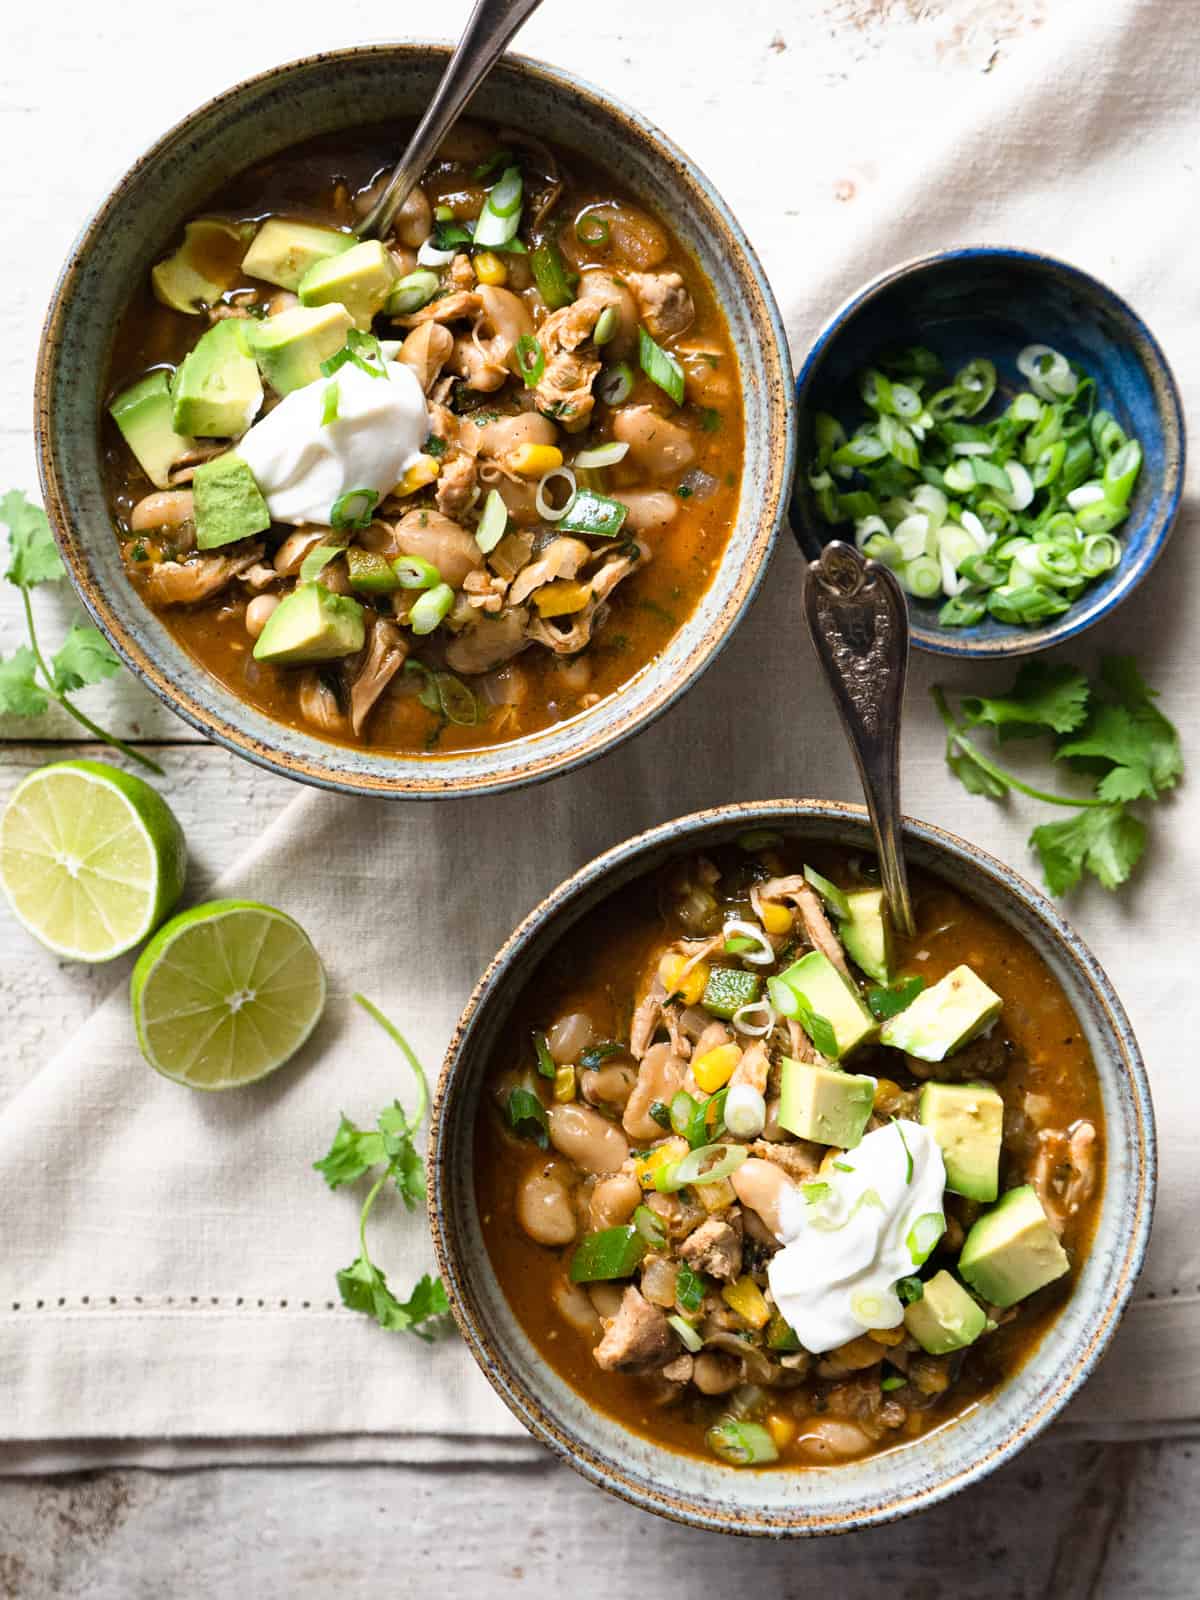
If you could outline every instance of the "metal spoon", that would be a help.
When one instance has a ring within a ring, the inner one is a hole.
[[[478,0],[429,105],[381,197],[367,215],[355,227],[354,232],[362,239],[387,237],[395,217],[454,122],[524,22],[538,7],[542,0]]]
[[[894,926],[906,937],[914,932],[912,908],[901,842],[899,758],[900,728],[909,649],[908,601],[893,573],[877,561],[865,559],[854,547],[835,540],[806,569],[803,594],[804,612],[814,647],[831,689],[856,761],[873,827],[886,897]]]

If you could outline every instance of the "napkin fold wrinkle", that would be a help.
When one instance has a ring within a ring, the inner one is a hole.
[[[205,892],[260,899],[291,913],[312,935],[331,978],[327,1015],[298,1058],[264,1083],[221,1096],[195,1094],[156,1076],[140,1061],[122,982],[2,1110],[0,1164],[8,1177],[0,1236],[0,1471],[54,1471],[122,1462],[156,1466],[294,1460],[514,1460],[535,1451],[453,1334],[433,1345],[385,1331],[340,1305],[333,1274],[355,1256],[359,1189],[329,1192],[311,1164],[328,1149],[340,1111],[363,1124],[394,1098],[412,1102],[407,1064],[350,996],[362,990],[402,1028],[433,1078],[463,1003],[494,951],[543,894],[594,854],[644,827],[710,804],[791,794],[858,797],[854,767],[802,636],[798,596],[800,558],[785,536],[754,609],[704,679],[655,727],[593,766],[534,790],[419,806],[292,790],[268,831]],[[820,185],[799,183],[787,202],[789,239],[820,243],[780,252],[775,284],[798,354],[838,301],[871,273],[926,249],[990,239],[1048,249],[1098,271],[1148,313],[1185,383],[1200,361],[1182,179],[1194,155],[1192,64],[1160,0],[1055,6],[986,75],[883,52],[863,57],[855,87],[797,99],[794,148],[822,151],[829,136],[879,162],[851,209]],[[1200,1419],[1200,1237],[1195,1227],[1200,1150],[1194,1073],[1182,1052],[1160,1049],[1148,1060],[1162,1140],[1162,1189],[1147,1271],[1113,1349],[1062,1425],[1108,1438],[1188,1429]],[[1185,1013],[1178,954],[1194,946],[1191,903],[1200,880],[1200,808],[1187,788],[1165,810],[1142,880],[1118,898],[1092,889],[1068,908],[1130,1004],[1144,1043],[1166,1040],[1162,1018]],[[935,679],[963,685],[962,669],[914,659],[905,740],[905,808],[972,839],[1029,874],[1030,806],[997,807],[964,793],[949,777],[925,691]],[[1188,742],[1200,728],[1200,687],[1163,645],[1200,599],[1190,528],[1196,491],[1190,476],[1186,518],[1158,573],[1104,633],[1071,654],[1090,667],[1099,647],[1137,652]],[[394,1204],[372,1219],[372,1249],[400,1291],[432,1264],[426,1221]],[[730,197],[753,238],[779,241],[775,199],[754,184]],[[888,139],[853,128],[865,103],[887,108]],[[1008,681],[1009,669],[971,673],[973,690]],[[1154,199],[1158,179],[1171,179],[1174,205]]]

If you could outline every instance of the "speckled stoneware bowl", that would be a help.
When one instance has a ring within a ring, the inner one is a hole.
[[[488,792],[544,778],[591,760],[643,727],[689,687],[725,644],[760,583],[790,493],[795,449],[790,358],[778,309],[755,255],[730,211],[695,165],[642,115],[558,69],[520,57],[506,56],[477,95],[470,114],[523,127],[585,152],[669,222],[717,290],[738,356],[746,422],[746,454],[738,516],[725,557],[702,603],[661,654],[608,700],[572,719],[513,743],[453,755],[400,757],[335,745],[277,723],[234,696],[195,662],[140,600],[125,576],[106,506],[101,474],[100,427],[112,338],[130,291],[177,237],[180,227],[234,171],[305,138],[422,112],[446,62],[448,47],[404,42],[343,51],[297,61],[240,84],[189,116],[155,145],[124,177],[81,234],[56,286],[43,335],[37,374],[35,423],[46,507],[73,581],[87,607],[135,673],[193,726],[238,753],[289,777],[348,791],[422,797]]]
[[[487,1377],[524,1426],[588,1479],[645,1509],[706,1529],[779,1537],[841,1532],[883,1522],[932,1505],[992,1472],[1044,1429],[1095,1368],[1131,1295],[1151,1229],[1156,1167],[1153,1116],[1144,1068],[1125,1012],[1093,956],[1045,898],[1015,873],[971,845],[926,823],[905,824],[907,858],[993,910],[1041,954],[1068,996],[1088,1040],[1099,1076],[1107,1131],[1107,1174],[1095,1240],[1067,1304],[1027,1364],[991,1398],[929,1436],[876,1457],[831,1469],[748,1472],[659,1448],[593,1408],[542,1361],[508,1307],[482,1238],[474,1191],[473,1128],[485,1076],[512,1004],[538,965],[572,925],[608,896],[679,854],[712,847],[749,828],[770,827],[805,840],[870,849],[871,833],[862,807],[810,801],[781,801],[728,807],[692,815],[637,836],[596,859],[555,890],[520,925],[488,968],[467,1005],[447,1056],[435,1095],[429,1158],[431,1214],[439,1259],[459,1328]]]
[[[1184,476],[1185,435],[1180,396],[1163,352],[1143,321],[1124,300],[1087,272],[1044,254],[982,245],[940,252],[893,267],[856,292],[825,325],[804,362],[796,382],[799,462],[792,522],[802,547],[811,557],[829,538],[846,536],[846,528],[833,529],[818,515],[806,471],[813,454],[813,416],[823,410],[852,425],[865,412],[854,380],[883,347],[921,343],[935,349],[951,372],[978,355],[995,361],[1002,390],[1027,386],[1015,367],[1020,349],[1032,343],[1048,344],[1081,364],[1097,382],[1099,401],[1143,447],[1144,462],[1126,520],[1115,532],[1124,550],[1119,567],[1088,587],[1067,612],[1028,629],[989,618],[972,628],[945,628],[938,621],[939,602],[909,598],[913,642],[920,648],[957,657],[994,658],[1029,654],[1066,641],[1104,616],[1135,589],[1161,554],[1177,516]]]

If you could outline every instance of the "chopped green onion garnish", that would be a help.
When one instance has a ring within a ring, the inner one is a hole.
[[[684,375],[682,367],[676,358],[657,344],[643,328],[639,327],[639,363],[646,376],[672,398],[677,405],[682,405],[684,398]]]
[[[906,1237],[905,1242],[914,1265],[919,1266],[923,1264],[934,1249],[945,1231],[945,1219],[941,1213],[927,1213],[917,1218]]]
[[[393,560],[392,565],[401,589],[430,589],[442,583],[442,576],[437,567],[422,558],[410,555],[403,555]]]
[[[333,528],[340,531],[347,530],[362,531],[370,526],[375,508],[381,498],[376,490],[363,488],[349,491],[338,498],[331,509],[330,522]]]
[[[522,1087],[516,1087],[511,1090],[506,1103],[506,1112],[511,1129],[519,1137],[533,1140],[543,1151],[549,1147],[548,1122],[545,1110],[539,1098],[532,1090]]]
[[[688,1352],[694,1354],[700,1351],[703,1346],[703,1339],[691,1324],[678,1314],[669,1314],[666,1320],[676,1333]]]
[[[490,553],[500,541],[506,531],[508,520],[508,512],[506,504],[497,490],[493,489],[488,492],[475,535],[477,545],[484,554]]]
[[[770,1432],[761,1424],[739,1421],[726,1421],[710,1427],[705,1436],[708,1449],[728,1464],[736,1466],[750,1466],[770,1464],[778,1459],[778,1451]]]
[[[516,347],[516,357],[518,370],[527,388],[532,389],[536,388],[545,370],[545,356],[539,341],[533,336],[524,334],[519,337]]]
[[[608,405],[613,407],[623,404],[632,392],[634,381],[634,373],[629,364],[622,361],[604,370],[596,384],[596,391],[602,401]]]
[[[605,468],[618,464],[628,452],[628,444],[623,441],[612,441],[579,452],[572,463],[573,468],[588,470]]]
[[[331,377],[345,364],[352,363],[371,376],[386,379],[388,375],[379,341],[372,333],[352,328],[347,335],[347,342],[340,351],[321,363],[320,369],[322,376]]]
[[[880,1387],[883,1392],[890,1392],[898,1389],[904,1387],[907,1381],[902,1375],[896,1374],[886,1376],[881,1379]]]
[[[615,307],[610,305],[605,307],[598,318],[593,331],[593,341],[596,346],[602,346],[610,341],[617,332],[619,324],[619,316]]]
[[[438,275],[429,269],[419,268],[402,277],[392,286],[387,302],[386,309],[388,316],[401,316],[408,315],[420,309],[431,301],[439,288]]]
[[[532,1037],[537,1060],[537,1070],[540,1075],[551,1080],[556,1076],[557,1064],[550,1052],[545,1034],[541,1032],[535,1032]]]
[[[448,614],[454,603],[454,591],[444,582],[423,592],[411,608],[408,620],[414,635],[423,636],[432,633]]]
[[[318,544],[309,551],[302,561],[299,571],[299,582],[304,583],[313,582],[329,563],[345,552],[342,545]]]
[[[514,165],[505,169],[495,186],[489,192],[475,226],[473,240],[475,247],[485,249],[508,244],[516,235],[519,227],[523,190],[520,169]]]
[[[685,1263],[681,1263],[676,1277],[676,1302],[685,1312],[693,1313],[700,1309],[705,1293],[705,1280]]]
[[[655,1175],[655,1188],[660,1192],[671,1193],[689,1185],[702,1185],[719,1181],[738,1169],[747,1157],[748,1151],[744,1145],[709,1144],[692,1150],[678,1162],[660,1168]]]
[[[339,405],[339,389],[336,381],[332,381],[327,384],[323,393],[322,415],[321,422],[322,426],[328,426],[337,421]]]
[[[603,245],[608,242],[610,235],[610,225],[608,221],[594,212],[586,212],[576,220],[575,229],[576,235],[582,243],[589,245]]]
[[[539,292],[548,309],[556,310],[573,302],[575,275],[569,272],[556,241],[548,236],[530,252],[530,265]]]

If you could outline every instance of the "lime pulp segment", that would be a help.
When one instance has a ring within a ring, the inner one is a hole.
[[[16,789],[0,824],[0,878],[15,913],[31,933],[59,955],[83,961],[111,960],[145,938],[182,889],[185,856],[181,830],[160,795],[141,780],[98,761],[54,763],[31,774]]]
[[[187,910],[164,927],[140,957],[133,976],[132,997],[139,1042],[149,1063],[170,1079],[199,1089],[216,1090],[254,1082],[284,1063],[308,1037],[324,1009],[325,979],[321,962],[305,933],[290,917],[269,907],[248,902],[224,901]]]

